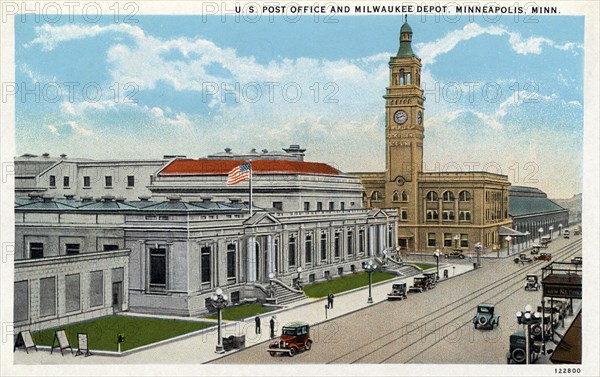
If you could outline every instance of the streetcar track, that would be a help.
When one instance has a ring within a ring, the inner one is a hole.
[[[414,320],[413,323],[417,323],[433,316],[437,317],[445,315],[465,305],[469,304],[474,300],[482,295],[502,286],[517,276],[541,267],[536,264],[533,264],[523,267],[500,278],[491,284],[471,292],[467,295],[448,304],[443,308],[437,309]],[[362,350],[367,347],[372,346],[385,339],[386,336],[395,336],[394,333],[402,330],[406,327],[404,326],[392,330],[384,337],[376,339],[361,346],[360,347],[335,358],[327,362],[328,364],[347,357]],[[580,246],[582,242],[581,239],[567,245],[558,251],[554,253],[554,260],[566,256],[572,256],[581,250]],[[396,337],[376,347],[375,351],[371,351],[349,363],[355,363],[374,353],[379,351],[385,347],[400,339],[400,337]],[[410,345],[395,352],[396,354],[408,348]],[[418,330],[425,326],[425,324],[419,326],[413,330]],[[446,309],[451,306],[455,306],[452,309]],[[394,356],[392,355],[384,360],[384,361]],[[522,284],[521,281],[513,284]],[[461,316],[468,312],[461,313]]]

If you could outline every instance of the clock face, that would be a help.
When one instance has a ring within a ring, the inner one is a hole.
[[[396,177],[395,182],[398,186],[400,186],[404,185],[405,181],[405,178],[401,176],[397,176],[399,177]]]
[[[423,118],[422,112],[420,110],[417,115],[417,121],[418,125],[421,125]]]
[[[407,113],[403,110],[399,110],[395,112],[394,117],[394,121],[398,124],[402,124],[406,122],[407,118]]]

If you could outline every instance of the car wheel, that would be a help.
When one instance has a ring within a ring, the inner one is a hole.
[[[511,354],[513,360],[518,363],[521,363],[525,361],[525,354],[526,356],[525,350],[524,350],[520,348],[517,348],[513,350]]]
[[[277,353],[273,351],[269,351],[270,356],[274,357],[276,354]]]
[[[289,356],[292,357],[297,353],[297,348],[295,347],[291,347],[289,351]]]
[[[308,351],[311,350],[312,346],[312,341],[310,340],[308,340],[305,345],[305,349]]]
[[[477,321],[479,325],[483,326],[487,325],[488,321],[488,319],[486,317],[482,316],[480,316]]]
[[[531,329],[533,335],[536,336],[540,336],[542,333],[542,327],[539,325],[534,325]]]

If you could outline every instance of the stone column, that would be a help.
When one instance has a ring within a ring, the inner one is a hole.
[[[454,219],[454,223],[457,224],[459,223],[459,197],[455,197],[454,204],[454,212],[455,216]]]
[[[267,275],[271,273],[275,270],[275,259],[273,253],[272,241],[272,237],[271,235],[267,235],[266,240],[266,245],[267,261]]]
[[[368,228],[368,236],[369,240],[368,249],[368,256],[371,257],[374,255],[374,232],[373,225],[369,225]]]
[[[247,253],[246,268],[246,282],[252,282],[256,281],[256,265],[257,261],[256,260],[255,242],[255,237],[247,237],[247,244],[246,249]]]

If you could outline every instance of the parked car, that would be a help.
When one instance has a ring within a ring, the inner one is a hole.
[[[563,238],[568,239],[570,239],[570,231],[569,229],[565,229],[563,232]]]
[[[425,273],[424,271],[423,275],[427,280],[428,289],[432,289],[435,288],[438,276],[436,272],[431,272]]]
[[[409,292],[420,292],[418,293],[425,291],[429,288],[429,283],[428,278],[422,275],[418,276],[413,277],[413,285],[409,287]]]
[[[579,256],[572,258],[571,261],[572,264],[581,265],[582,265],[582,257],[580,256]]]
[[[519,257],[515,258],[514,257],[514,262],[517,263],[532,263],[533,261],[533,259],[525,254],[523,253],[519,254]]]
[[[536,292],[539,288],[538,276],[534,274],[528,274],[526,278],[526,283],[524,289],[527,290],[536,290]]]
[[[581,226],[577,227],[579,228],[574,229],[573,234],[576,235],[581,235]]]
[[[444,252],[444,257],[447,258],[455,258],[464,259],[465,257],[465,256],[461,250],[452,250],[454,251]]]
[[[392,285],[392,290],[388,295],[388,300],[394,300],[398,299],[402,300],[407,298],[407,288],[406,283],[396,283]]]
[[[535,255],[539,253],[541,248],[543,247],[540,245],[534,244],[533,246],[532,244],[532,249],[530,253],[533,255]]]
[[[285,353],[292,358],[299,350],[304,350],[309,351],[312,347],[312,340],[309,333],[310,327],[307,323],[299,322],[295,322],[284,326],[282,329],[282,333],[279,339],[269,344],[267,352],[268,351],[271,356],[274,356],[278,353]]]
[[[473,320],[474,328],[482,327],[493,328],[494,325],[499,326],[499,316],[494,314],[494,305],[485,303],[483,303],[478,305],[477,309],[477,313]]]
[[[507,353],[507,363],[510,364],[510,363],[523,364],[526,362],[526,338],[523,332],[519,331],[514,333],[510,336],[509,345],[509,350]],[[541,343],[536,342],[531,338],[529,339],[530,357],[530,362],[534,364],[537,360],[541,352]]]
[[[540,260],[548,262],[551,261],[552,258],[551,253],[541,253],[538,255],[533,257],[534,260],[540,261]]]

